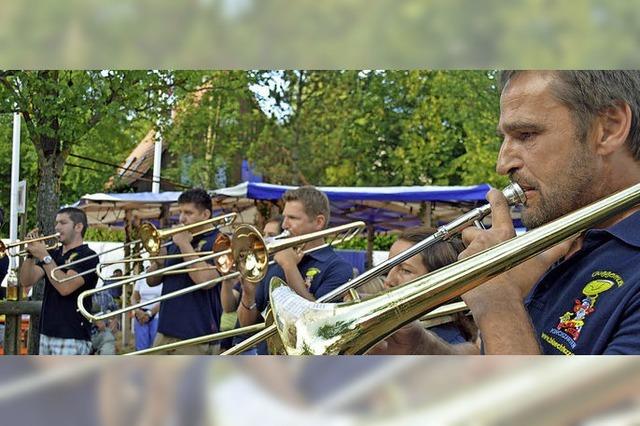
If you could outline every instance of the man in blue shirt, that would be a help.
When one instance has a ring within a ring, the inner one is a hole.
[[[291,248],[277,252],[273,257],[277,264],[270,267],[264,279],[256,285],[243,281],[242,294],[237,313],[240,326],[247,326],[265,320],[262,316],[268,305],[269,299],[268,291],[271,278],[276,276],[282,279],[299,295],[309,300],[313,301],[348,281],[352,275],[352,266],[340,258],[329,246],[307,254]],[[290,231],[291,236],[299,236],[326,229],[330,219],[330,206],[327,196],[312,186],[304,186],[285,193],[283,197],[284,204],[282,229]],[[322,245],[325,241],[321,238],[304,244],[304,249],[308,250]],[[259,354],[267,354],[266,345],[261,345],[258,349]]]
[[[534,228],[607,196],[640,182],[640,71],[519,71],[503,73],[498,130],[503,139],[496,169],[525,189],[527,200],[522,213],[522,222],[529,228]],[[594,227],[573,240],[561,244],[463,295],[479,327],[484,354],[640,354],[640,235],[640,207],[636,206]],[[499,191],[493,190],[487,195],[492,207],[493,227],[489,230],[469,228],[462,233],[467,249],[459,256],[463,258],[515,236],[506,201]],[[480,353],[480,348],[471,344],[451,346],[438,341],[412,324],[402,329],[376,347],[377,351],[387,353]]]
[[[219,328],[222,309],[220,298],[220,286],[215,284],[206,288],[163,301],[160,306],[158,330],[153,346],[160,346],[217,332]],[[160,253],[183,254],[182,258],[176,258],[152,262],[149,271],[155,271],[159,268],[194,259],[193,253],[213,250],[214,242],[218,233],[217,229],[194,237],[190,231],[184,231],[173,235],[173,244]],[[146,282],[151,286],[163,284],[162,295],[200,283],[212,280],[220,276],[212,266],[213,262],[202,261],[189,266],[194,271],[178,274],[170,274],[148,277]],[[182,193],[178,200],[181,225],[190,225],[210,219],[212,213],[211,197],[202,189],[192,189]],[[218,353],[217,345],[204,344],[191,345],[163,352],[167,354],[204,355]],[[196,233],[212,225],[204,225],[191,231]]]

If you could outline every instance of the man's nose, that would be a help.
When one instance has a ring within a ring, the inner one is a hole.
[[[507,137],[505,137],[500,149],[496,165],[496,170],[499,175],[507,175],[523,167],[523,162],[518,149],[514,143]]]

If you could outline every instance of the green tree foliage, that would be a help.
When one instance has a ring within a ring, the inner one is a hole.
[[[493,172],[500,141],[495,132],[498,116],[498,92],[493,71],[288,71],[283,73],[268,73],[261,75],[267,82],[271,81],[272,97],[280,107],[280,114],[273,117],[249,152],[258,170],[264,173],[271,182],[285,183],[364,186],[369,185],[453,185],[486,182],[499,185],[505,181]]]
[[[37,223],[42,230],[48,233],[52,231],[54,215],[60,205],[61,187],[68,157],[73,152],[89,153],[105,160],[112,160],[113,140],[122,136],[121,129],[127,128],[132,120],[161,115],[168,108],[167,87],[172,83],[169,73],[149,71],[6,71],[0,72],[0,113],[21,112],[23,119],[23,140],[32,143],[34,155],[25,147],[26,160],[33,159],[37,161],[23,161],[25,172],[22,176],[32,177],[35,173],[35,197],[30,197],[31,202],[35,201]],[[90,176],[87,169],[82,172],[71,172],[64,188],[67,196],[77,199],[78,191]]]
[[[505,181],[493,172],[500,141],[494,132],[498,117],[498,94],[494,72],[486,71],[285,71],[10,71],[0,72],[0,112],[20,111],[24,115],[21,176],[29,181],[29,216],[47,230],[59,205],[73,202],[87,192],[99,192],[115,168],[83,160],[79,156],[120,164],[152,126],[160,129],[173,161],[163,164],[163,176],[186,185],[210,188],[239,183],[241,161],[246,158],[269,182],[287,184],[374,186],[403,185],[453,185],[486,182],[499,186]],[[10,142],[0,144],[0,160],[5,178],[0,183],[0,190],[8,195],[11,151]],[[0,138],[11,141],[11,114],[0,114]]]
[[[208,188],[215,188],[229,184],[236,184],[240,179],[241,161],[246,158],[245,153],[250,143],[256,139],[264,124],[265,117],[249,87],[253,82],[251,73],[240,71],[210,71],[206,72],[179,72],[179,76],[188,75],[194,86],[187,90],[178,87],[175,92],[177,100],[173,123],[167,130],[164,137],[175,162],[164,170],[165,175],[175,181],[180,181],[184,184]]]

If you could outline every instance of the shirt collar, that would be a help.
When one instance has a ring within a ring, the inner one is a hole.
[[[193,237],[193,241],[199,241],[202,239],[208,238],[212,236],[215,236],[218,231],[217,229],[212,229],[204,233],[197,235]]]
[[[306,255],[320,262],[325,262],[329,260],[334,253],[332,248],[328,246],[321,249],[318,249],[312,252]]]
[[[630,245],[640,248],[640,211],[634,213],[630,216],[606,229],[602,230],[593,230],[596,231],[605,232]]]

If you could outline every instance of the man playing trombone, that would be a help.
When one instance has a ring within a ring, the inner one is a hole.
[[[204,289],[162,301],[160,306],[158,330],[153,346],[160,346],[212,333],[219,330],[222,308],[220,298],[220,286],[213,285]],[[194,253],[204,251],[212,251],[215,239],[218,233],[217,229],[194,236],[201,229],[197,228],[192,230],[175,233],[172,237],[173,243],[161,251],[161,255],[183,254],[182,259],[174,258],[163,260],[153,260],[149,268],[149,272],[181,262],[195,259]],[[192,285],[212,280],[219,276],[212,264],[202,261],[194,264],[188,272],[176,274],[164,274],[147,277],[147,285],[152,286],[163,284],[162,295],[173,292]],[[178,199],[181,225],[190,225],[210,219],[212,213],[211,198],[205,190],[197,188],[183,192]],[[217,349],[206,344],[185,346],[167,351],[166,354],[179,354],[202,355],[217,353]],[[204,229],[209,225],[203,225]]]
[[[95,255],[95,252],[82,242],[87,228],[87,218],[84,212],[76,208],[63,208],[56,214],[55,230],[58,234],[61,247],[49,252],[43,241],[29,242],[26,248],[29,254],[19,270],[19,281],[21,286],[30,287],[44,277],[45,284],[40,321],[39,355],[88,355],[91,350],[91,323],[77,311],[76,300],[81,292],[95,288],[97,280],[95,272],[72,278],[76,275],[96,268],[98,261],[97,257],[90,258],[83,262],[77,263],[67,270],[63,270],[63,283],[52,277],[52,270],[58,266]],[[25,239],[37,238],[37,231],[31,231]],[[85,305],[89,310],[91,301],[87,300]]]
[[[496,170],[524,188],[527,199],[521,219],[528,228],[535,228],[600,199],[640,182],[640,71],[521,71],[503,73],[498,130],[503,139]],[[640,267],[640,207],[636,206],[560,245],[464,294],[463,299],[469,307],[480,330],[484,354],[640,354]],[[393,353],[480,353],[480,348],[473,345],[448,346],[412,323],[377,345],[372,352]],[[492,208],[493,226],[490,230],[467,228],[462,235],[467,247],[459,258],[465,258],[515,236],[508,208],[503,196],[495,189],[487,195]]]
[[[352,268],[350,264],[339,257],[330,246],[305,254],[301,248],[296,249],[291,248],[277,252],[274,257],[277,264],[269,268],[266,277],[256,285],[241,279],[242,295],[237,312],[240,325],[244,327],[263,321],[262,314],[268,306],[270,280],[275,276],[285,280],[290,288],[304,298],[312,301],[338,287],[352,277]],[[291,237],[299,236],[326,229],[331,215],[329,201],[325,194],[311,186],[304,186],[297,189],[288,191],[283,196],[284,206],[282,228],[290,233]],[[303,249],[308,250],[324,244],[323,238],[305,244]],[[258,346],[258,354],[267,354],[266,343]]]

